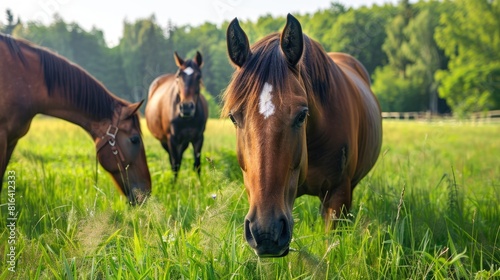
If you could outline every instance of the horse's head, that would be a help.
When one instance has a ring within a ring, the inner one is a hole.
[[[245,220],[245,236],[247,241],[260,257],[277,257],[284,256],[288,253],[292,235],[293,223],[292,210],[298,187],[304,180],[307,168],[306,121],[308,114],[308,100],[303,82],[299,74],[299,70],[303,49],[303,37],[300,23],[292,16],[288,14],[287,23],[281,34],[271,34],[250,47],[247,37],[236,19],[231,22],[227,31],[227,44],[229,56],[237,69],[225,93],[223,114],[228,114],[236,127],[238,160],[243,173],[244,181],[249,199],[250,208]]]
[[[174,56],[175,62],[178,67],[176,78],[179,88],[179,92],[176,101],[179,107],[179,113],[182,118],[187,118],[195,116],[196,106],[200,93],[200,84],[202,75],[200,70],[203,62],[201,54],[197,51],[194,59],[185,61],[174,51]]]
[[[111,174],[115,182],[122,192],[129,200],[131,204],[142,203],[151,192],[151,179],[146,159],[145,152],[140,129],[139,117],[137,112],[143,101],[128,105],[120,105],[113,116],[113,120],[100,123],[100,127],[96,129],[99,133],[96,145],[98,159],[104,169]]]

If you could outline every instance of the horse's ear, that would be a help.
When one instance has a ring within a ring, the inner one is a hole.
[[[122,110],[122,119],[126,119],[132,117],[139,109],[143,103],[144,101],[144,99],[139,102],[133,103],[124,107]]]
[[[304,46],[302,29],[300,24],[298,20],[289,13],[287,16],[287,21],[286,25],[283,30],[280,37],[280,42],[281,48],[287,60],[290,65],[295,66],[299,61],[302,55]]]
[[[174,51],[174,59],[176,64],[179,68],[184,64],[184,60],[181,58],[179,56],[176,51],[175,53]]]
[[[200,52],[197,51],[195,57],[195,62],[197,63],[198,67],[200,67],[201,68],[203,64],[202,55],[201,56]]]
[[[237,17],[231,21],[228,27],[226,35],[227,40],[227,44],[228,54],[232,62],[239,67],[240,67],[245,63],[247,59],[250,54],[250,48],[248,39],[245,33],[240,26]]]

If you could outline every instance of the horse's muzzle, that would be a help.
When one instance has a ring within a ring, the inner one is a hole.
[[[179,104],[180,114],[181,117],[186,118],[194,117],[195,113],[195,103],[191,101],[192,102],[187,102],[181,103]]]
[[[289,251],[289,247],[292,233],[292,226],[285,217],[271,221],[268,226],[259,225],[257,222],[252,222],[248,217],[245,221],[245,237],[248,243],[254,250],[257,255],[264,258],[271,257],[283,257],[287,255]]]
[[[129,201],[130,205],[135,206],[144,204],[149,197],[151,193],[150,191],[145,191],[138,188],[133,188],[130,193],[127,194],[127,197]]]

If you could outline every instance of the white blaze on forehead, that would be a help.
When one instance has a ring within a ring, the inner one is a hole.
[[[275,110],[275,106],[272,102],[272,97],[271,93],[272,89],[272,85],[266,82],[263,87],[262,91],[260,95],[259,106],[259,113],[261,113],[264,117],[264,119],[266,119],[270,116],[274,114]]]
[[[195,71],[190,67],[188,67],[182,71],[189,76],[190,75]]]

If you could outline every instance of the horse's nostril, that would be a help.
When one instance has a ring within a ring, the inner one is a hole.
[[[244,230],[245,228],[245,238],[249,245],[253,248],[254,248],[258,245],[257,244],[256,240],[252,232],[251,225],[251,223],[249,219],[245,219]]]
[[[280,234],[278,238],[278,245],[280,246],[284,246],[290,243],[291,237],[291,230],[289,225],[287,219],[283,218],[280,222],[281,229],[280,232],[279,230]]]
[[[267,221],[270,223],[259,224],[257,220],[252,222],[249,218],[245,219],[244,227],[245,231],[245,238],[248,243],[260,257],[275,257],[287,255],[291,237],[291,222],[285,217],[274,219]]]

